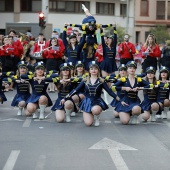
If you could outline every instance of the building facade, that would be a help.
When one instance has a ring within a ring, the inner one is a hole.
[[[6,29],[6,23],[21,22],[38,23],[38,13],[43,11],[49,24],[50,22],[53,26],[53,30],[57,30],[62,33],[63,27],[65,22],[70,23],[75,23],[80,24],[85,16],[80,4],[84,3],[90,11],[92,15],[96,18],[97,22],[103,24],[115,23],[121,27],[125,27],[127,31],[133,38],[134,36],[134,23],[135,25],[134,16],[134,0],[95,0],[88,1],[70,0],[7,0],[0,0],[0,30],[1,32]],[[128,9],[127,7],[128,4]],[[134,41],[136,40],[131,40]]]
[[[135,26],[134,30],[135,34],[135,41],[138,42],[145,42],[147,35],[148,37],[149,31],[150,29],[155,27],[157,25],[162,25],[167,26],[168,29],[170,26],[170,0],[135,0]]]

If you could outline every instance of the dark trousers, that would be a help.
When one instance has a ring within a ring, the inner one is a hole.
[[[148,55],[142,64],[142,69],[144,73],[146,72],[146,68],[151,66],[155,68],[157,71],[157,58],[151,57],[149,56]]]
[[[129,61],[133,61],[133,58],[129,59],[125,58],[121,58],[120,60],[120,64],[125,64],[126,65]]]

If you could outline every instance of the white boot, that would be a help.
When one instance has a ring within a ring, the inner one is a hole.
[[[152,114],[151,115],[151,121],[154,122],[156,121],[156,114],[158,111],[151,110]]]
[[[164,111],[162,113],[162,119],[167,119],[167,114],[169,110],[169,107],[164,107]]]
[[[100,120],[99,122],[100,118],[100,115],[94,115],[94,119],[95,123],[94,121],[94,126],[96,126],[96,127],[100,125]]]
[[[82,8],[85,12],[86,11],[88,10],[84,4],[82,4]]]
[[[39,105],[40,109],[40,114],[39,119],[42,120],[44,119],[44,114],[46,106],[47,105]]]
[[[65,109],[65,118],[66,122],[71,122],[70,115],[72,111],[72,110]]]
[[[135,124],[133,125],[138,124],[138,115],[132,115],[130,119],[130,123],[129,121],[130,124]]]
[[[33,119],[37,119],[38,117],[38,110],[36,110],[33,114]]]
[[[104,95],[104,100],[107,105],[109,105],[108,98],[108,93],[104,90],[103,89]]]
[[[76,113],[75,112],[71,112],[70,116],[73,117],[77,116],[76,115]]]
[[[17,115],[20,116],[22,115],[23,107],[18,106],[19,109]]]

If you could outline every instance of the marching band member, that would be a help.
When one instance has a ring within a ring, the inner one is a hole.
[[[64,63],[60,65],[60,75],[59,79],[56,80],[56,86],[58,90],[58,98],[55,103],[51,109],[53,111],[55,111],[55,114],[57,122],[63,122],[65,118],[66,123],[67,122],[71,122],[70,115],[72,111],[77,111],[76,106],[73,100],[74,99],[69,98],[63,102],[61,102],[64,97],[68,94],[70,93],[74,86],[73,85],[70,81],[71,76],[70,67],[68,63]]]
[[[144,87],[145,88],[150,87],[148,83],[140,78],[136,78],[135,73],[137,66],[136,62],[133,61],[129,61],[126,65],[128,75],[125,81],[119,81],[113,85],[116,86],[116,90],[125,90],[126,92],[123,98],[121,99],[121,103],[118,103],[115,109],[118,113],[119,111],[120,122],[121,120],[122,124],[128,124],[131,117],[131,123],[133,124],[137,124],[137,119],[139,114],[141,114],[140,100],[138,96],[138,90],[140,87]]]
[[[83,34],[83,38],[82,36],[81,40],[79,44],[77,40],[76,34],[73,33],[69,35],[69,41],[68,43],[66,35],[67,27],[70,24],[65,24],[64,30],[63,33],[63,42],[65,46],[66,51],[66,55],[68,58],[67,62],[70,63],[68,62],[72,62],[75,67],[76,62],[79,60],[80,60],[80,54],[85,43],[86,33],[84,30]]]
[[[19,110],[18,111],[17,115],[19,116],[23,115],[22,114],[23,109],[26,107],[26,102],[28,98],[29,98],[31,94],[30,93],[30,89],[29,82],[27,81],[25,81],[21,79],[21,75],[23,75],[27,74],[28,70],[27,67],[27,63],[23,61],[20,61],[17,66],[18,66],[18,71],[17,75],[12,77],[11,81],[15,82],[17,90],[17,94],[15,95],[13,100],[11,104],[12,107],[13,105],[13,107],[17,106]]]
[[[20,60],[24,51],[23,47],[20,41],[16,36],[16,31],[14,30],[10,30],[8,35],[13,37],[13,43],[17,48],[18,52],[18,56],[15,56],[17,60],[16,59],[15,65],[17,65],[17,64]],[[17,71],[17,66],[16,69]]]
[[[103,51],[103,55],[104,59],[101,63],[100,66],[102,77],[105,77],[112,73],[115,73],[113,72],[117,71],[117,67],[115,59],[116,54],[117,38],[117,34],[116,27],[114,27],[114,37],[112,36],[108,37],[107,45],[106,42],[105,44],[103,30],[101,27],[101,36]],[[107,104],[109,104],[108,99],[107,93],[104,89],[104,98]]]
[[[112,75],[111,73],[110,77],[111,76],[112,79],[113,77],[114,83],[115,83],[122,78],[122,80],[127,77],[127,68],[125,64],[121,64],[118,69],[118,73],[119,71],[118,75]],[[117,94],[120,99],[120,100],[124,97],[125,93],[125,91],[121,90],[122,91],[118,91],[117,90]],[[118,103],[118,101],[114,99],[113,99],[111,103],[109,104],[113,107],[116,107]],[[118,118],[119,117],[119,113],[118,112],[114,110],[114,112],[113,110],[115,118]],[[112,88],[113,92],[116,92],[116,90],[114,84],[113,84]]]
[[[44,40],[44,36],[43,33],[39,33],[38,40],[34,45],[33,55],[37,55],[35,54],[38,53],[39,51],[39,53],[43,51],[44,48],[45,50],[46,46],[45,47],[46,43]],[[36,59],[37,62],[43,60],[41,59]],[[43,54],[42,52],[42,56],[43,58]]]
[[[166,67],[164,66],[160,68],[160,72],[159,76],[160,86],[164,86],[162,88],[158,88],[158,93],[157,100],[163,111],[162,112],[162,117],[163,119],[167,119],[167,112],[169,111],[170,105],[169,95],[170,91],[169,86],[169,69]]]
[[[120,44],[118,48],[118,52],[120,56],[120,62],[121,64],[125,64],[125,66],[128,62],[133,60],[133,56],[136,52],[136,51],[135,47],[133,43],[129,42],[129,38],[130,38],[128,34],[125,34],[124,37],[124,42]]]
[[[161,52],[159,47],[158,44],[157,45],[155,39],[154,35],[150,34],[147,38],[146,41],[141,50],[143,55],[142,57],[144,58],[144,62],[142,64],[142,68],[143,72],[146,72],[146,68],[150,66],[153,66],[157,71],[157,58],[161,57]]]
[[[157,89],[153,88],[155,89],[147,89],[143,91],[144,97],[144,99],[142,103],[141,104],[142,112],[143,110],[142,117],[144,121],[147,121],[150,117],[151,115],[151,121],[155,122],[156,120],[156,114],[159,110],[159,105],[157,101],[157,96],[158,92]],[[150,66],[151,67],[146,68],[146,78],[145,80],[151,84],[155,85],[153,86],[157,85],[157,83],[155,75],[156,71],[154,67]]]
[[[44,72],[45,72],[45,68],[43,62],[37,62],[35,65],[35,71],[34,76],[28,75],[21,75],[21,79],[24,79],[29,80],[32,88],[32,93],[31,95],[26,102],[27,106],[28,113],[25,114],[28,116],[34,115],[33,116],[33,118],[38,118],[38,114],[37,110],[39,106],[40,109],[40,112],[39,119],[44,119],[44,112],[46,107],[51,106],[52,106],[52,102],[49,96],[46,91],[47,89],[48,84],[44,81],[45,77]]]
[[[79,106],[82,111],[83,111],[83,115],[84,121],[87,126],[91,126],[93,123],[95,117],[95,121],[94,125],[97,126],[101,125],[100,124],[99,117],[102,111],[108,109],[108,107],[107,105],[101,97],[101,93],[103,88],[114,98],[117,98],[118,101],[119,99],[109,88],[106,83],[100,76],[100,70],[98,64],[94,61],[93,61],[89,63],[89,79],[88,77],[87,81],[82,81],[77,88],[73,90],[70,94],[65,97],[61,102],[64,103],[67,98],[71,97],[75,94],[80,92],[83,88],[85,91],[84,93],[85,97],[82,101]]]
[[[45,48],[48,50],[43,49],[45,50],[43,53],[43,58],[47,59],[46,60],[46,69],[47,71],[54,70],[59,71],[59,66],[63,63],[62,58],[64,54],[63,53],[60,49],[61,48],[56,38],[51,38],[50,42],[49,47]],[[49,83],[49,88],[50,88],[49,92],[55,92],[55,87],[54,83]]]

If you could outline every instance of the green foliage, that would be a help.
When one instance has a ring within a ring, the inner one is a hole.
[[[150,31],[150,33],[154,34],[156,38],[156,40],[158,44],[165,43],[166,40],[170,40],[170,36],[168,32],[168,30],[166,26],[158,25],[157,24],[155,28],[151,28]]]
[[[118,43],[120,43],[124,41],[125,29],[125,28],[118,25],[116,27],[117,31]],[[113,27],[109,27],[105,29],[106,31],[106,35],[109,36],[114,34],[114,30]]]

